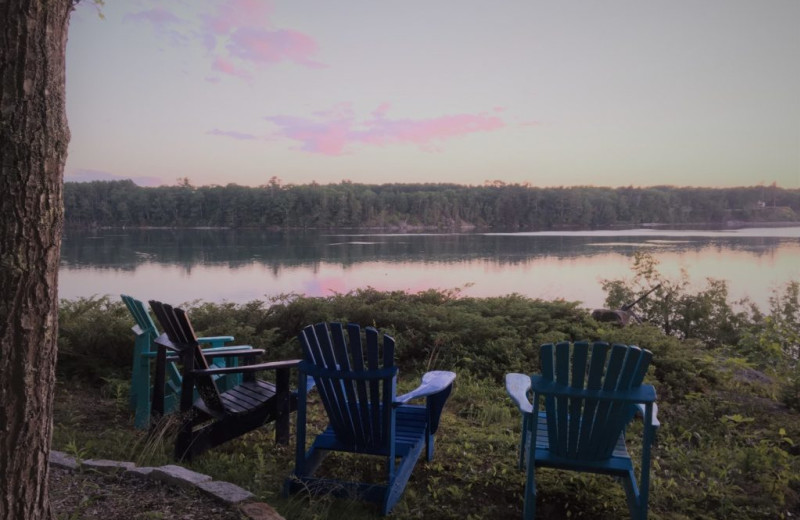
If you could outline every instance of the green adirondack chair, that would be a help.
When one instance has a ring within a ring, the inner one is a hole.
[[[341,323],[320,324],[303,328],[299,336],[305,357],[299,366],[300,375],[297,418],[296,464],[293,474],[285,481],[284,494],[306,491],[315,494],[332,494],[339,497],[356,498],[378,503],[383,514],[387,514],[401,497],[414,466],[424,447],[428,461],[433,457],[434,439],[442,409],[450,394],[455,376],[453,372],[437,371],[425,373],[417,390],[396,397],[396,379],[398,370],[394,363],[394,339],[385,334],[380,348],[378,330],[366,327],[364,345],[360,327],[355,324],[347,324],[347,338]],[[373,455],[384,459],[386,466],[386,482],[382,483],[345,482],[335,479],[313,476],[324,457],[331,451]],[[306,395],[304,382],[307,375],[313,378],[330,422],[327,428],[316,438],[306,452]],[[426,397],[425,405],[406,404],[413,399]]]
[[[522,414],[522,432],[519,454],[519,467],[527,469],[524,503],[524,519],[535,519],[536,501],[536,467],[548,467],[612,475],[623,483],[632,520],[647,519],[651,446],[658,426],[655,388],[651,386],[642,383],[653,354],[636,346],[612,345],[602,342],[577,342],[573,344],[563,342],[555,345],[547,344],[541,347],[541,375],[506,374],[506,390]],[[624,441],[626,426],[637,414],[644,418],[639,485]],[[544,409],[539,408],[543,399]],[[533,401],[528,400],[532,392]]]
[[[135,324],[132,329],[136,337],[133,356],[133,365],[130,392],[129,406],[135,413],[134,426],[139,429],[147,429],[151,421],[151,403],[152,395],[151,368],[156,356],[154,340],[160,335],[143,302],[127,295],[121,295],[122,300],[134,318]],[[164,413],[170,413],[178,408],[181,389],[181,374],[173,361],[166,364],[166,384],[164,402]],[[209,354],[216,352],[223,352],[233,349],[239,350],[253,348],[249,346],[223,346],[227,343],[233,341],[233,336],[199,337],[198,342],[210,347],[204,350]],[[241,382],[241,374],[230,374],[218,378],[217,384],[223,391],[233,387]],[[216,358],[214,364],[221,367],[228,366],[236,366],[238,359],[234,358]]]

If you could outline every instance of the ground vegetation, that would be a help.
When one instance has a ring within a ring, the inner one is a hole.
[[[443,416],[435,461],[419,464],[394,515],[400,518],[477,518],[519,517],[521,510],[524,475],[516,469],[516,451],[520,430],[519,418],[501,382],[506,372],[536,372],[539,344],[550,341],[588,339],[641,345],[655,353],[646,381],[656,386],[661,426],[653,453],[651,519],[727,519],[790,518],[800,512],[800,381],[797,360],[800,307],[796,282],[776,291],[768,309],[760,310],[746,302],[727,302],[724,282],[712,281],[700,290],[660,275],[652,258],[638,257],[630,280],[607,281],[609,307],[630,300],[659,282],[670,293],[652,294],[639,311],[645,323],[624,328],[594,320],[578,302],[536,300],[516,295],[493,298],[467,298],[455,291],[429,291],[416,294],[363,290],[321,298],[291,295],[243,304],[187,302],[199,334],[233,333],[240,342],[266,348],[269,360],[300,355],[295,335],[303,325],[324,320],[353,321],[378,327],[396,337],[401,391],[412,387],[422,372],[435,368],[457,371],[456,387]],[[130,321],[120,303],[108,297],[62,302],[60,379],[54,447],[84,456],[131,460],[147,465],[169,463],[170,427],[154,438],[133,430],[127,397],[131,345]],[[293,446],[275,446],[270,426],[206,453],[191,464],[192,469],[241,485],[277,508],[288,519],[375,518],[376,510],[357,501],[305,496],[281,497],[280,489],[293,464]],[[537,508],[545,518],[618,518],[627,514],[623,492],[601,476],[542,470]],[[349,479],[380,480],[381,468],[358,457],[338,457],[323,470]],[[312,393],[312,433],[323,426],[325,414]],[[71,400],[88,392],[106,407],[81,408]],[[633,423],[630,447],[636,457],[638,424]]]

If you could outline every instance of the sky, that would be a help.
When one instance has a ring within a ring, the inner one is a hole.
[[[72,136],[65,171],[65,181],[132,179],[141,186],[170,185],[185,177],[194,185],[265,185],[275,176],[284,184],[331,183],[451,183],[478,185],[496,181],[544,186],[749,186],[774,183],[785,188],[800,188],[800,0],[631,0],[577,1],[506,0],[499,2],[464,0],[407,1],[343,0],[107,0],[102,7],[83,0],[72,15],[67,52],[67,112]]]

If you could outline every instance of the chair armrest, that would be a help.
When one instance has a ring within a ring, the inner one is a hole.
[[[215,352],[224,352],[231,349],[246,350],[254,348],[250,345],[234,345],[218,347],[204,347],[201,345],[204,354],[208,355]]]
[[[249,346],[242,346],[240,347],[221,347],[213,349],[204,349],[203,353],[206,358],[211,359],[221,357],[232,357],[237,356],[248,357],[265,353],[265,349],[254,349]],[[180,360],[180,355],[174,354],[167,355],[167,361],[176,361]],[[142,357],[149,358],[154,358],[157,356],[157,352],[151,352],[142,353]]]
[[[235,367],[225,367],[205,369],[193,370],[192,375],[211,375],[237,373],[246,373],[295,367],[300,363],[301,359],[296,359],[294,360],[287,360],[263,363],[252,365],[246,365]]]
[[[137,337],[145,333],[145,331],[137,324],[136,323],[131,329]]]
[[[394,405],[402,404],[416,398],[425,397],[436,394],[444,390],[451,385],[457,374],[447,371],[432,371],[424,374],[422,378],[422,383],[415,389],[394,399]]]
[[[213,336],[211,337],[203,337],[197,338],[197,341],[202,344],[219,345],[220,347],[226,343],[234,341],[234,336]],[[218,346],[213,348],[219,348]]]
[[[173,343],[169,338],[166,333],[162,333],[156,338],[155,338],[154,342],[161,347],[164,347],[165,349],[180,353],[181,349]]]
[[[653,403],[652,420],[650,426],[656,428],[660,427],[660,423],[657,417],[658,407],[656,403]],[[644,420],[645,414],[645,405],[641,404],[635,404],[636,410],[637,408],[636,416],[640,417]]]
[[[248,358],[264,354],[266,350],[262,349],[257,349],[247,346],[236,348],[232,348],[228,350],[207,349],[203,349],[203,356],[208,359],[235,357],[244,357]],[[213,350],[210,353],[209,350]]]
[[[531,378],[528,374],[510,373],[505,375],[505,381],[507,393],[522,413],[533,413],[533,405],[529,400],[528,393],[531,388]]]

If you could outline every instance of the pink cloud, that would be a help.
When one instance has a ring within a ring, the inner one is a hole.
[[[389,109],[390,108],[390,104],[386,102],[384,102],[376,108],[376,110],[372,112],[372,116],[377,119],[384,117],[386,113]]]
[[[464,114],[420,120],[401,119],[397,120],[390,120],[380,117],[368,122],[366,131],[356,133],[358,140],[367,143],[380,145],[398,142],[409,142],[419,144],[426,144],[436,140],[443,140],[471,133],[496,130],[505,126],[503,120],[496,116]]]
[[[264,0],[233,0],[220,6],[216,14],[207,21],[210,29],[214,34],[222,36],[227,34],[234,28],[240,26],[265,26],[269,25],[269,19],[273,10],[271,3]]]
[[[257,63],[274,64],[285,60],[294,62],[301,65],[318,68],[324,66],[312,58],[317,49],[317,43],[310,37],[297,31],[289,30],[270,31],[255,27],[243,27],[234,31],[231,35],[228,48],[231,55],[244,60]]]
[[[180,21],[178,17],[172,13],[162,8],[159,7],[135,13],[126,15],[124,19],[126,21],[145,21],[159,27]]]
[[[320,153],[326,155],[340,155],[348,142],[352,121],[340,119],[321,122],[315,122],[309,119],[286,116],[274,116],[266,119],[281,127],[280,134],[285,137],[300,142],[302,150],[314,153]]]
[[[219,72],[229,75],[243,78],[244,79],[251,79],[252,75],[250,73],[236,66],[228,59],[221,57],[216,57],[212,65],[212,69]]]
[[[235,131],[227,131],[216,129],[214,129],[207,132],[207,134],[211,135],[222,136],[232,138],[238,140],[254,140],[258,137],[252,134],[239,132]]]
[[[343,154],[350,144],[362,144],[376,146],[407,143],[415,144],[425,149],[430,149],[433,143],[450,139],[471,133],[492,131],[505,127],[505,123],[500,117],[483,114],[462,114],[415,120],[411,119],[387,119],[386,114],[390,105],[382,104],[372,114],[372,118],[361,123],[357,122],[349,106],[338,107],[335,111],[316,113],[315,119],[287,116],[274,116],[265,118],[279,127],[278,133],[282,136],[300,142],[300,150],[332,156]]]
[[[155,33],[160,37],[165,39],[174,45],[183,45],[187,43],[188,39],[186,35],[181,32],[184,21],[173,13],[161,7],[154,8],[127,15],[123,18],[125,22],[143,22],[151,24]]]
[[[216,53],[225,53],[224,57],[230,64],[232,59],[253,65],[272,65],[285,61],[308,67],[318,68],[325,66],[314,58],[318,47],[316,41],[311,37],[299,31],[283,28],[275,28],[270,19],[273,11],[272,4],[263,0],[231,0],[220,6],[214,15],[206,19],[204,34],[201,37],[207,49]],[[229,75],[227,70],[214,69]]]

